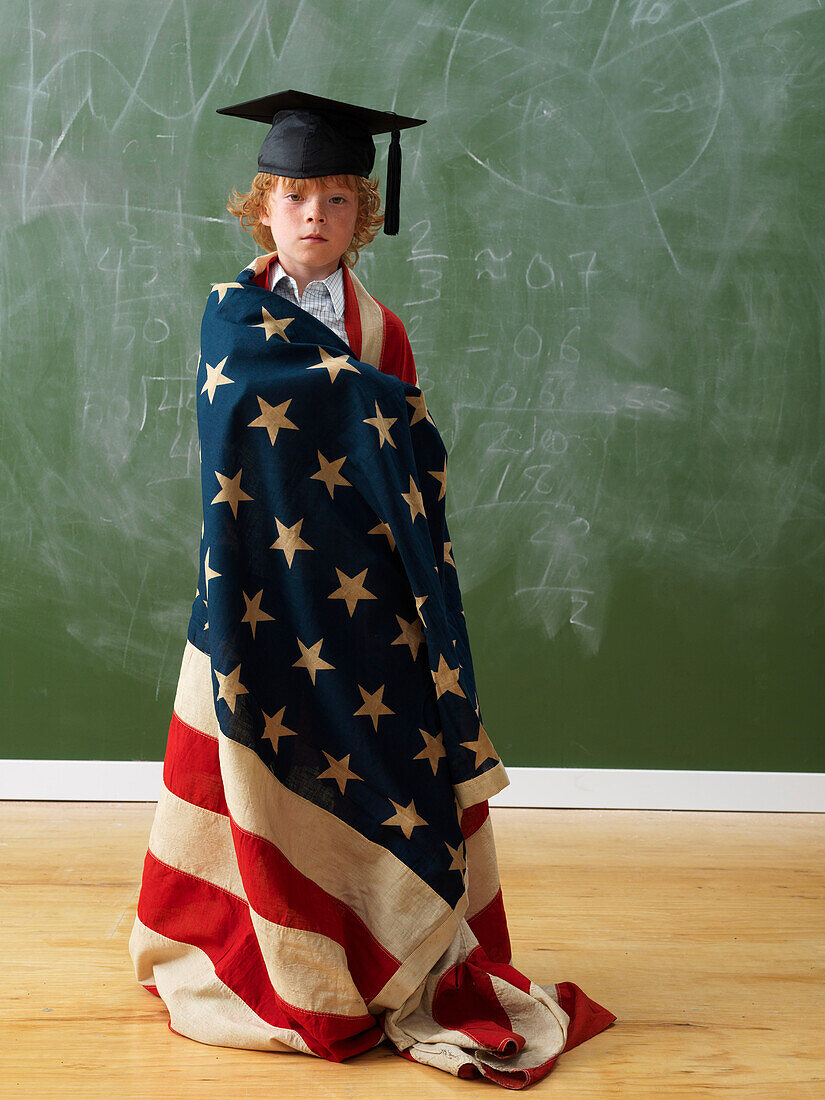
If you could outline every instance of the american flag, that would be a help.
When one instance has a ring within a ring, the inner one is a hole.
[[[254,282],[253,264],[230,283],[214,285],[204,313],[197,379],[203,518],[199,572],[130,949],[139,982],[164,999],[173,1031],[205,1043],[269,1050],[296,1050],[338,1062],[387,1040],[400,1055],[460,1076],[482,1076],[510,1088],[522,1088],[548,1073],[559,1054],[604,1029],[617,1018],[568,982],[540,987],[513,967],[487,800],[510,782],[482,722],[454,555],[446,520],[447,452],[420,389],[355,358],[350,348],[316,318]]]

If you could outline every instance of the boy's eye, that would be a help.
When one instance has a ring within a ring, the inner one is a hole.
[[[337,204],[343,204],[346,200],[344,196],[339,195],[331,197],[330,202]]]

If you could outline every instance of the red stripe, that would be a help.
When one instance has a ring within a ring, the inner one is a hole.
[[[248,901],[264,917],[279,925],[316,932],[338,943],[343,947],[354,982],[365,1002],[369,1003],[398,969],[400,963],[381,943],[353,910],[296,869],[275,844],[244,829],[230,818],[237,863]],[[220,774],[217,740],[202,734],[173,714],[164,767],[164,782],[172,793],[191,804],[228,816]]]
[[[224,816],[228,815],[220,769],[218,743],[217,739],[204,734],[187,724],[173,711],[164,761],[163,780],[167,789],[184,801]]]
[[[587,996],[574,982],[555,983],[560,1005],[570,1016],[566,1042],[563,1052],[569,1050],[601,1032],[616,1020],[617,1016]]]
[[[499,888],[495,896],[486,906],[467,921],[470,928],[489,959],[498,962],[509,964],[511,959],[511,945],[501,889]]]
[[[513,1031],[509,1017],[499,1001],[486,968],[487,959],[482,948],[478,947],[471,952],[465,961],[454,964],[442,976],[437,985],[432,1004],[432,1018],[444,1028],[459,1031],[469,1036],[475,1043],[506,1058],[520,1051],[525,1043],[524,1037]]]
[[[511,1089],[521,1089],[548,1075],[559,1056],[555,1055],[537,1067],[508,1071],[498,1070],[488,1065],[484,1065],[483,1070],[484,1076],[495,1083]]]
[[[399,968],[399,962],[375,937],[367,926],[348,906],[325,891],[315,882],[298,871],[275,845],[244,830],[232,819],[231,824],[238,864],[249,903],[255,911],[274,923],[286,927],[306,930],[320,934],[341,945],[346,955],[348,967],[358,991],[366,1003],[370,1002]]]
[[[481,827],[489,815],[489,809],[488,800],[483,801],[463,810],[460,821],[460,825],[464,838],[467,839]]]
[[[269,261],[264,269],[256,275],[252,276],[251,282],[264,289],[269,289],[269,271],[277,256],[273,256]]]
[[[204,951],[212,961],[217,977],[268,1024],[297,1032],[317,1056],[336,1062],[374,1047],[383,1033],[375,1018],[368,1014],[352,1017],[302,1010],[285,1002],[272,988],[247,906],[239,899],[218,887],[162,863],[149,851],[146,856],[137,914],[145,926],[175,941],[190,944]]]
[[[519,971],[508,962],[492,959],[486,952],[483,947],[480,946],[473,951],[469,957],[474,958],[477,964],[482,967],[489,974],[493,974],[526,993],[530,992],[531,980]]]

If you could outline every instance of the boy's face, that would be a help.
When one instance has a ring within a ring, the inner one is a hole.
[[[358,211],[358,198],[356,192],[346,186],[328,183],[324,178],[302,179],[300,192],[286,187],[281,178],[267,196],[266,211],[260,220],[270,227],[283,268],[294,276],[296,271],[312,274],[312,278],[325,278],[337,268],[340,258],[351,244]]]

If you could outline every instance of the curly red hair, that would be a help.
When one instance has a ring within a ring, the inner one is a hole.
[[[226,207],[229,212],[239,219],[241,225],[266,252],[273,251],[277,248],[269,226],[262,223],[261,218],[269,193],[282,180],[286,189],[302,195],[306,180],[284,177],[260,171],[254,176],[249,192],[241,193],[233,189]],[[368,179],[360,176],[347,174],[320,177],[323,182],[331,186],[345,186],[355,192],[358,200],[358,210],[352,241],[341,258],[348,267],[355,266],[360,250],[374,239],[384,221],[384,215],[380,210],[381,203],[377,178]]]

